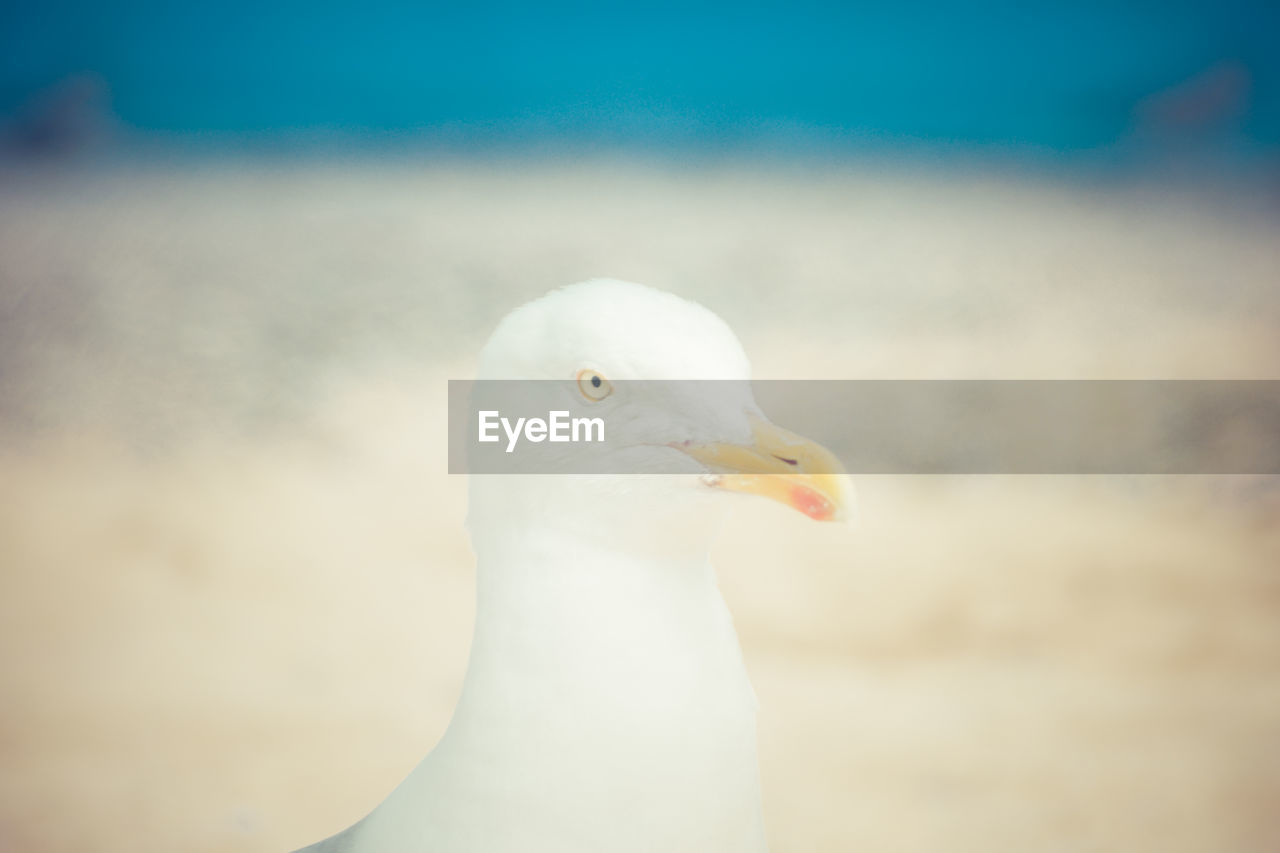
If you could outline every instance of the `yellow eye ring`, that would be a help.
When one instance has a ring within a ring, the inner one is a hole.
[[[613,390],[612,384],[601,374],[597,371],[585,368],[577,372],[577,381],[578,387],[583,396],[592,401],[599,401],[609,396]]]

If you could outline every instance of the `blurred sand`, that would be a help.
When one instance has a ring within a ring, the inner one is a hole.
[[[1280,378],[1280,211],[1264,194],[885,170],[670,168],[599,161],[580,164],[210,163],[68,172],[0,170],[0,851],[286,851],[350,824],[380,800],[427,751],[446,725],[464,671],[472,614],[472,562],[463,528],[465,481],[444,474],[444,380],[467,376],[476,346],[508,308],[555,285],[602,274],[644,281],[703,301],[737,328],[762,377]],[[761,704],[761,757],[768,826],[775,851],[1091,850],[1276,851],[1280,840],[1280,489],[1262,478],[901,478],[860,478],[860,526],[818,526],[780,508],[746,501],[716,556]]]

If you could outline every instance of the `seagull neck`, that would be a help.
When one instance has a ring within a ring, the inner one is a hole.
[[[754,718],[754,705],[736,637],[705,551],[678,548],[667,552],[614,549],[589,538],[575,540],[529,530],[477,549],[477,606],[475,632],[463,704],[486,715],[522,696],[544,694],[577,697],[578,706],[594,706],[607,718],[625,707],[636,708],[669,701],[682,707],[695,696],[705,697],[696,704],[716,713],[723,700]],[[539,713],[558,715],[559,702],[539,707]]]
[[[495,813],[539,838],[549,826],[569,826],[593,843],[556,849],[671,850],[764,850],[756,753],[755,702],[734,631],[707,556],[708,520],[694,514],[641,517],[651,534],[643,538],[604,507],[575,513],[531,502],[523,513],[506,513],[508,524],[499,525],[493,512],[473,513],[470,521],[477,558],[477,611],[468,671],[454,716],[436,751],[405,784],[395,814],[451,814],[475,801],[498,803]],[[705,838],[734,839],[726,844],[703,844]],[[518,849],[486,843],[475,849]]]
[[[641,603],[669,611],[701,600],[716,589],[706,544],[660,539],[627,541],[624,548],[592,536],[574,536],[570,531],[529,528],[508,532],[499,542],[492,536],[486,544],[477,546],[477,622],[494,615],[507,621],[517,614],[533,619],[544,617],[572,620],[579,610],[589,619],[616,609],[632,613]]]

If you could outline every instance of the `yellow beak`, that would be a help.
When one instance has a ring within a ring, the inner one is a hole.
[[[776,426],[763,418],[752,417],[752,443],[748,445],[717,443],[682,446],[678,448],[708,467],[712,473],[711,485],[729,491],[758,495],[778,501],[816,520],[827,521],[844,521],[852,510],[853,491],[846,471],[834,454],[815,442]]]

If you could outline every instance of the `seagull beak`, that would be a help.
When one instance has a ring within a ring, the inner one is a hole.
[[[776,426],[764,418],[751,416],[752,440],[750,444],[715,443],[677,446],[677,448],[707,466],[711,473],[708,484],[723,490],[757,495],[773,499],[820,521],[844,521],[852,510],[853,491],[846,471],[834,454],[815,442]]]

